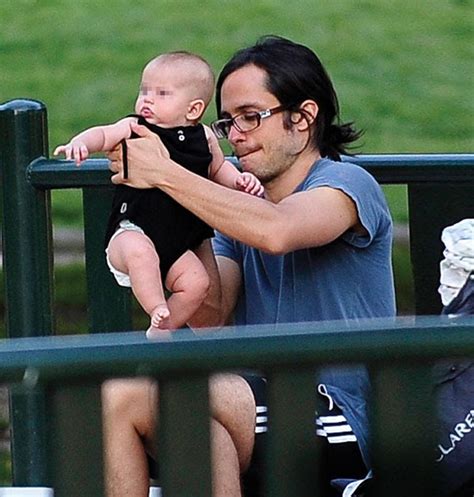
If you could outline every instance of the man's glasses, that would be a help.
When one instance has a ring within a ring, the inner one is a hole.
[[[211,128],[215,134],[219,139],[228,138],[232,126],[234,126],[239,132],[246,133],[254,130],[260,126],[262,119],[266,119],[273,115],[286,110],[286,107],[281,105],[279,106],[261,111],[244,112],[233,117],[225,118],[217,120],[211,123]]]

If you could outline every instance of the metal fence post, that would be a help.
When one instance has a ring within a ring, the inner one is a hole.
[[[55,383],[48,393],[49,424],[50,428],[49,444],[52,479],[54,483],[54,497],[98,497],[104,495],[102,430],[101,415],[101,388],[95,383],[83,383],[73,384]]]
[[[315,422],[316,400],[315,396],[316,380],[315,368],[304,368],[292,367],[282,367],[269,372],[268,377],[268,447],[264,464],[265,472],[264,486],[265,490],[264,495],[274,497],[311,497],[320,495],[319,468],[319,444],[315,435]]]
[[[211,480],[209,407],[208,388],[208,375],[195,375],[189,379],[183,376],[172,378],[160,378],[159,387],[160,394],[159,435],[159,451],[166,456],[159,459],[159,477],[163,490],[164,495],[176,497],[206,497],[212,494]],[[181,470],[181,464],[185,465],[187,470]],[[181,461],[177,465],[174,461]]]
[[[132,330],[131,297],[131,290],[118,286],[107,266],[104,249],[105,229],[112,202],[114,190],[110,187],[92,188],[83,188],[84,227],[88,304],[89,332],[96,332]]]
[[[372,451],[375,489],[373,495],[383,495],[387,497],[397,497],[403,495],[411,495],[419,497],[426,497],[436,495],[434,449],[436,445],[436,415],[430,364],[417,361],[410,363],[399,361],[390,364],[385,361],[383,365],[378,365],[372,369],[373,403],[371,424],[372,430]],[[420,453],[427,456],[419,457]]]
[[[50,191],[34,189],[26,180],[26,168],[31,161],[39,156],[47,156],[47,136],[46,109],[41,102],[30,100],[12,100],[0,105],[0,165],[2,177],[3,203],[3,255],[6,301],[6,329],[9,337],[20,337],[50,335],[53,329],[52,295],[53,291],[52,264],[52,232],[50,218]],[[13,478],[15,486],[40,486],[48,483],[49,475],[47,470],[46,441],[45,395],[41,388],[11,388],[10,396],[11,410]]]

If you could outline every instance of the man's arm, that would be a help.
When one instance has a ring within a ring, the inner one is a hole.
[[[143,138],[136,139],[129,145],[128,160],[133,163],[134,176],[124,181],[119,173],[111,179],[116,183],[122,183],[141,188],[158,187],[206,222],[224,234],[267,253],[280,254],[304,248],[324,245],[334,240],[349,229],[360,229],[356,206],[351,198],[341,191],[327,187],[316,188],[309,191],[292,194],[277,203],[272,202],[223,187],[186,170],[171,160],[167,151],[159,139],[142,127],[132,127]],[[112,171],[121,171],[119,153],[110,154]]]

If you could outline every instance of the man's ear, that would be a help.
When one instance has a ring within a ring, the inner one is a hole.
[[[317,116],[319,109],[317,103],[313,100],[305,100],[300,106],[300,110],[296,112],[291,113],[290,117],[292,124],[297,125],[300,131],[306,130],[315,120]]]
[[[188,110],[186,116],[187,119],[191,121],[195,121],[199,120],[202,116],[206,108],[205,102],[201,99],[195,99],[190,102],[188,106]]]

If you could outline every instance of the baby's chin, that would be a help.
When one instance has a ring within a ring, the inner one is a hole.
[[[154,116],[152,115],[148,115],[141,113],[137,114],[142,118],[149,124],[162,127],[163,128],[169,127],[171,126],[167,126]]]
[[[145,108],[141,110],[136,113],[138,114],[148,122],[152,123],[156,120],[153,113],[150,109],[146,108]]]
[[[136,113],[148,123],[163,128],[174,128],[192,126],[198,123],[185,120],[178,121],[174,122],[164,122],[158,118],[153,114],[146,112],[140,112]]]

